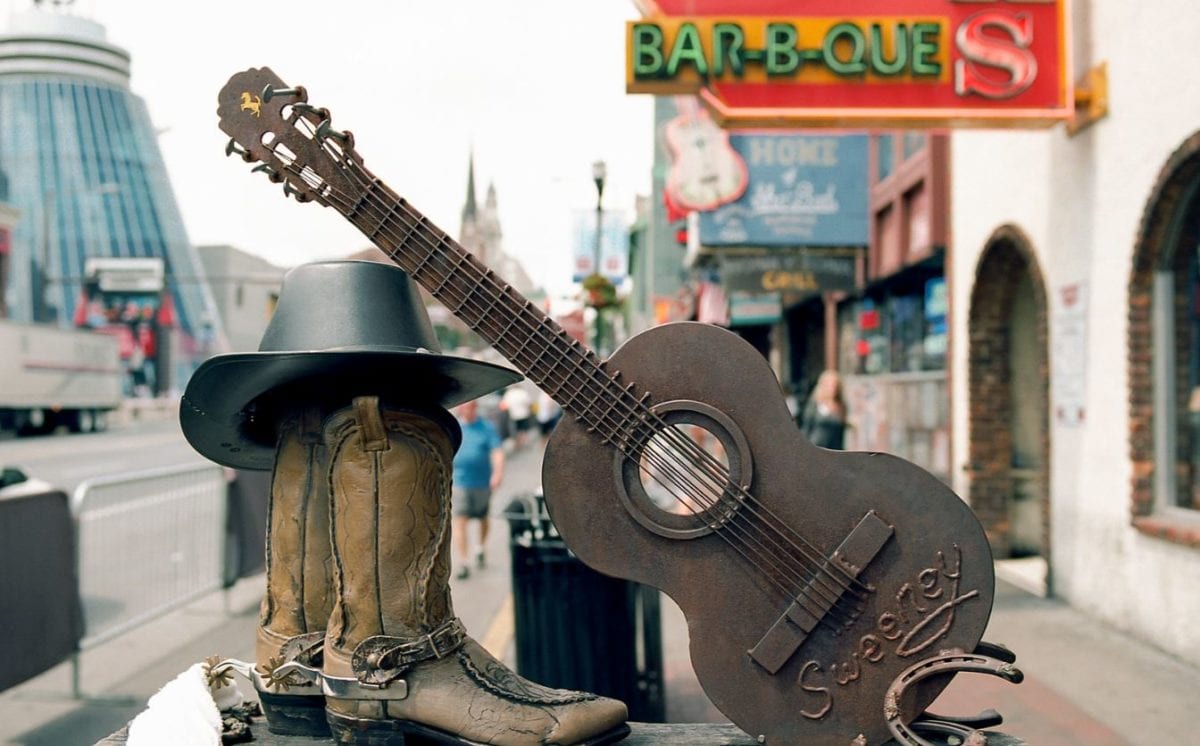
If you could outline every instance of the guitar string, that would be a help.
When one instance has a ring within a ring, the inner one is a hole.
[[[697,499],[697,492],[706,489],[714,489],[714,484],[704,485],[691,478],[696,471],[692,469],[681,472],[671,462],[655,449],[651,449],[646,456],[647,463],[651,466],[657,466],[662,473],[675,476],[673,483],[667,481],[665,477],[658,474],[650,474],[643,466],[643,471],[647,471],[649,476],[669,490],[687,489],[693,502],[700,504],[704,507],[711,508],[719,503],[715,501],[706,503],[704,499]],[[844,608],[839,607],[838,600],[842,594],[829,588],[828,584],[824,582],[820,573],[822,568],[818,567],[815,571],[816,580],[806,577],[801,583],[808,588],[808,592],[803,594],[796,594],[788,593],[788,597],[797,597],[803,599],[812,594],[818,594],[825,595],[835,617],[841,612],[852,618],[856,618],[861,611],[856,608],[847,613]],[[781,558],[761,541],[757,537],[752,526],[742,527],[739,523],[745,515],[745,510],[736,515],[731,519],[739,525],[733,525],[733,529],[758,545],[758,549],[764,551],[768,557],[772,559],[776,573],[782,569],[785,576],[792,575],[792,582],[796,582],[794,567],[780,567],[781,562],[787,564],[787,558]],[[444,296],[448,295],[447,299],[452,305],[467,306],[472,305],[468,299],[460,299],[448,293],[442,288]],[[565,377],[560,381],[554,381],[553,368],[550,373],[546,375],[547,380],[558,389],[566,388],[567,381]],[[496,333],[494,329],[488,329],[490,319],[483,319],[481,313],[474,314],[480,317],[483,330]],[[522,353],[533,354],[532,348],[518,349],[513,359],[521,361]],[[426,271],[432,273],[441,267],[435,266],[446,262],[440,261],[431,266],[422,267],[422,274]],[[696,514],[694,507],[689,502],[680,500],[690,512]],[[669,435],[676,434],[676,428],[672,427],[664,431]],[[552,348],[542,339],[544,351]],[[654,428],[647,426],[643,421],[642,428],[648,429],[652,432]],[[586,382],[589,388],[596,381],[590,380]],[[620,427],[613,427],[614,432],[620,433]],[[607,426],[612,423],[602,421],[601,426]],[[435,275],[429,279],[436,280],[440,278]],[[728,484],[728,476],[721,483]],[[698,521],[702,520],[704,516],[696,516]],[[407,257],[408,262],[413,262],[412,257]],[[724,518],[723,524],[729,522],[728,518]],[[480,309],[468,309],[476,312]],[[715,489],[720,489],[720,485],[716,485]],[[813,615],[820,617],[820,612]],[[637,449],[632,449],[628,452],[632,455],[632,451]],[[809,573],[801,573],[807,577]],[[537,337],[542,335],[533,335]],[[844,607],[845,603],[840,605]]]
[[[808,576],[803,567],[801,573],[807,576],[798,581],[807,588],[815,591],[829,606],[829,613],[836,619],[840,613],[844,618],[836,620],[842,624],[849,624],[861,616],[862,606],[853,605],[849,598],[821,583],[819,575]],[[715,503],[707,507],[702,506],[705,513],[717,512],[722,513],[706,523],[716,532],[727,525],[739,530],[766,551],[768,558],[775,555],[758,541],[750,526],[742,526],[734,522],[740,517],[740,504]],[[673,462],[664,459],[661,451],[657,450],[658,444],[653,440],[643,454],[648,464],[672,475],[673,483],[667,482],[639,461],[639,471],[671,491],[682,480]],[[808,594],[791,592],[785,590],[790,601],[802,602],[808,600]],[[703,518],[687,501],[672,495],[699,520]],[[823,611],[819,608],[805,607],[816,618],[821,619]],[[667,425],[668,431],[676,431],[676,425]],[[784,568],[785,574],[793,568]],[[691,470],[685,470],[684,475],[689,474]],[[853,606],[847,611],[846,605]],[[856,602],[863,600],[855,597]],[[839,629],[835,624],[832,628]]]
[[[711,466],[714,464],[722,469],[725,467],[719,462],[715,461],[710,454],[697,446],[688,439],[684,441],[687,446],[691,447],[687,450],[697,450],[700,454],[703,457],[711,463],[707,465]],[[296,169],[292,168],[291,172],[299,176],[312,186],[319,188],[323,186],[329,189],[335,189],[326,183],[318,183],[306,178],[304,173],[302,172],[297,173]],[[667,433],[669,437],[673,435],[677,441],[681,438],[686,439],[686,436],[676,432],[676,428],[672,427],[666,427],[664,422],[664,429],[660,429],[659,432]],[[820,578],[822,577],[820,573],[825,572],[828,576],[828,568],[826,567],[818,566],[816,570],[817,574],[814,579],[809,581],[809,586],[820,590],[815,581],[816,578]],[[640,424],[647,426],[651,432],[655,432],[655,427],[653,422],[648,422],[643,414],[638,417]],[[385,213],[383,218],[380,221],[379,229],[378,227],[375,232],[382,232],[388,220],[390,213]],[[416,225],[413,227],[419,227],[421,222],[424,222],[423,219],[418,219],[412,212],[412,211],[405,208],[405,212],[407,212],[410,218],[412,218],[416,221]],[[661,466],[672,466],[667,463],[661,457],[657,457],[651,460],[656,462]],[[460,308],[466,305],[469,300],[469,290],[468,293],[464,295],[461,301],[459,302]],[[587,382],[589,386],[593,383],[601,383],[601,393],[603,393],[603,382],[597,382],[591,379],[591,375]],[[730,481],[727,472],[723,475],[725,484],[730,484]],[[828,565],[829,560],[822,555],[821,560],[821,564]],[[662,480],[656,477],[656,481],[664,484],[664,487],[670,488],[676,485],[669,485],[662,482]],[[694,495],[689,495],[696,503],[702,503],[703,501],[699,499]],[[715,485],[715,488],[720,490],[723,493],[727,493],[728,489],[721,489],[721,485]],[[426,244],[425,248],[429,249],[431,248],[427,241],[425,241],[423,236],[421,236],[422,242]],[[692,461],[692,466],[698,466],[701,464],[697,464],[696,460],[693,456]],[[677,475],[679,474],[678,469],[670,469],[668,470]],[[488,274],[485,274],[485,279],[491,281],[492,277]],[[684,505],[695,514],[695,510],[689,505]],[[359,174],[354,174],[357,179],[362,183],[362,178],[359,178]],[[692,482],[690,489],[695,490],[695,482]],[[602,376],[608,376],[603,370],[599,371]],[[734,511],[734,517],[741,512],[739,509],[738,511]],[[497,286],[496,289],[503,292],[503,288]],[[688,470],[684,473],[691,474],[693,470]],[[706,488],[714,488],[714,485],[707,485]],[[540,328],[535,327],[538,332],[544,331]],[[517,350],[518,355],[523,349],[523,347]],[[485,320],[481,315],[480,324]],[[621,402],[627,407],[629,406],[627,402]],[[631,414],[641,414],[635,411],[634,410]],[[619,434],[619,422],[616,429]],[[709,478],[713,478],[713,474],[708,474]],[[766,521],[766,519],[760,516],[760,520]],[[349,208],[348,200],[343,200],[348,203],[345,205]],[[377,180],[372,179],[373,183],[378,183]],[[503,329],[500,330],[500,335],[503,335]],[[352,212],[353,210],[348,209],[347,212]],[[697,516],[698,520],[702,518],[701,516]],[[400,241],[395,241],[399,246]],[[541,340],[544,345],[546,340]],[[448,268],[447,271],[448,272],[453,268]],[[835,580],[836,580],[836,576],[831,576]],[[794,548],[800,550],[799,546]],[[521,319],[522,322],[525,322],[525,319]],[[709,507],[715,504],[717,503],[712,503]],[[416,231],[410,231],[410,234],[414,232]],[[768,522],[766,526],[770,527]],[[609,423],[601,423],[607,425]],[[718,501],[722,499],[718,497]],[[388,251],[390,255],[392,252]],[[334,155],[340,155],[339,153]],[[339,189],[334,191],[340,191]],[[346,216],[350,218],[350,215]],[[442,279],[448,279],[447,277]],[[495,285],[494,281],[492,285]],[[539,327],[542,325],[536,325]],[[767,548],[763,547],[761,548],[765,549]],[[432,256],[432,249],[431,254]]]
[[[815,570],[816,574],[813,578],[808,580],[807,584],[811,590],[822,591],[821,583],[819,582],[823,577],[821,573],[824,573],[829,576],[828,567],[829,560],[822,556],[820,562]],[[683,438],[687,437],[677,433],[675,428],[672,427],[661,430],[669,435],[675,435],[676,439]],[[380,226],[376,230],[376,232],[382,232],[382,230],[385,226],[390,213],[384,215],[384,218],[380,222]],[[461,308],[465,306],[469,300],[469,290],[459,302],[459,307]],[[677,478],[680,474],[678,469],[669,468],[665,470],[676,475],[676,482],[683,482],[684,480]],[[647,425],[652,432],[655,430],[653,423],[646,422],[644,415],[638,419],[640,419],[643,425]],[[656,461],[662,466],[667,467],[672,466],[661,458],[652,458],[651,461]],[[841,597],[841,593],[833,592],[834,594],[833,599],[833,603],[836,609],[836,606]],[[656,481],[658,481],[662,484],[668,489],[670,489],[674,486],[681,486],[679,485],[673,485],[665,483],[661,478],[655,477]],[[698,451],[703,457],[711,458],[710,454],[702,449],[698,449]],[[770,550],[766,547],[759,543],[760,548],[764,549],[768,551],[768,556],[770,556],[774,559],[773,555],[770,554]],[[729,484],[729,479],[727,473],[725,475],[721,475],[725,478],[722,480],[725,484]],[[693,500],[698,503],[702,503],[704,501],[698,499],[695,495],[691,495]],[[686,506],[695,516],[695,510],[689,505],[685,504],[685,508]],[[693,472],[693,470],[688,470],[682,473],[684,474],[691,475]],[[695,482],[693,481],[690,488],[694,491],[696,486]],[[410,211],[405,208],[405,211],[409,213],[409,216],[415,218],[411,211]],[[485,319],[480,313],[480,321],[481,325]],[[854,611],[851,615],[856,617],[858,615],[858,611]],[[689,440],[685,442],[690,446],[695,446]],[[431,256],[426,258],[427,262],[433,255],[432,249],[430,252]],[[589,385],[596,382],[592,380],[587,380]],[[713,461],[717,466],[724,466],[714,460]],[[522,348],[516,351],[518,355],[524,349]],[[426,242],[425,248],[430,249],[430,245]],[[700,516],[696,516],[699,521],[704,517]],[[417,220],[417,228],[422,220]],[[503,291],[503,288],[498,287],[495,289]],[[697,465],[693,457],[693,466]],[[749,534],[750,538],[755,538],[753,534]],[[829,591],[827,585],[824,589],[825,591]],[[798,594],[802,599],[804,596],[804,594]],[[353,210],[347,209],[346,212],[353,212]],[[540,328],[536,330],[539,332],[544,331]],[[716,485],[716,489],[720,489],[720,485]],[[738,513],[735,513],[734,518],[736,519]],[[450,268],[446,270],[448,272],[454,268]],[[616,429],[618,433],[620,432],[619,427]],[[486,279],[491,280],[491,277],[486,277]],[[765,520],[760,515],[760,520]],[[442,279],[448,279],[448,275]],[[502,334],[504,330],[500,330],[500,334]],[[717,503],[712,503],[709,507],[716,504]],[[722,492],[726,492],[728,490],[721,490]],[[313,186],[318,186],[314,182]],[[399,241],[395,241],[395,243],[399,244]],[[542,340],[543,344],[545,344],[545,340]],[[707,520],[703,522],[707,525]],[[410,234],[414,232],[416,231],[410,231]],[[520,320],[523,322],[526,320],[522,319]],[[729,520],[724,522],[728,524]],[[778,564],[776,564],[776,568],[778,569]],[[422,237],[422,241],[424,241],[424,237]],[[601,423],[606,425],[609,423]],[[710,489],[713,485],[709,485]],[[836,580],[836,576],[832,579]],[[346,207],[349,207],[348,202]],[[799,550],[801,548],[795,547]],[[629,405],[625,402],[626,406]],[[389,251],[389,254],[393,253]],[[447,283],[441,283],[444,285]],[[626,455],[632,455],[631,453]],[[747,531],[750,527],[747,527]],[[843,590],[847,590],[844,587]],[[293,173],[295,172],[293,168]],[[299,174],[302,176],[304,174]],[[603,392],[603,389],[600,390]],[[453,298],[450,300],[454,300]],[[710,477],[713,475],[709,475]],[[789,596],[791,595],[789,592]]]
[[[816,569],[816,574],[813,579],[808,580],[807,584],[811,589],[819,591],[822,590],[820,581],[823,578],[822,573],[833,578],[836,582],[836,576],[831,576],[829,572],[829,560],[823,556],[822,556]],[[710,466],[714,464],[720,467],[724,468],[720,463],[715,461],[715,459],[711,459],[711,455],[701,449],[697,449],[701,456],[711,460]],[[668,434],[668,436],[674,435],[678,439],[687,437],[676,433],[676,429],[672,427],[673,428],[667,428],[661,431]],[[387,213],[381,221],[379,226],[376,230],[376,232],[383,232],[383,228],[386,226],[387,220],[391,213]],[[408,212],[409,216],[415,220],[416,224],[414,227],[419,227],[420,223],[424,220],[416,217],[409,209],[405,208],[405,211]],[[639,418],[644,426],[645,425],[653,432],[655,429],[653,422],[646,422],[644,415]],[[461,308],[465,306],[469,300],[469,290],[459,302],[459,307]],[[729,479],[727,472],[719,476],[722,477],[721,481],[728,485]],[[677,485],[671,485],[667,484],[661,479],[656,478],[656,480],[663,484],[667,488],[669,489],[674,486],[679,486]],[[836,606],[837,600],[841,598],[841,593],[834,592],[834,603]],[[656,460],[663,466],[671,466],[666,463],[660,458]],[[667,470],[679,476],[680,472],[676,469],[669,469]],[[769,524],[764,517],[759,516],[760,520],[763,520],[769,529],[770,528]],[[695,495],[691,495],[692,499],[699,503],[704,501],[697,499]],[[689,441],[685,441],[686,445],[691,446],[694,450],[696,447]],[[320,186],[317,183],[306,180],[306,183],[310,183],[313,186]],[[764,549],[769,552],[771,551],[760,543],[759,544],[760,548]],[[721,490],[721,485],[715,485],[716,489],[726,492],[728,490]],[[433,252],[430,250],[431,257],[426,257],[426,263],[433,256]],[[695,514],[695,510],[688,504],[688,509]],[[691,489],[695,491],[695,482],[692,482]],[[598,383],[593,380],[589,380],[587,384]],[[503,288],[497,286],[496,289],[503,292]],[[523,351],[523,348],[516,350],[517,354]],[[481,314],[480,324],[485,320]],[[677,478],[675,482],[682,482],[685,481]],[[353,212],[352,208],[345,211],[348,213]],[[429,249],[430,245],[426,242],[425,248]],[[484,278],[490,281],[493,279],[489,276]],[[697,466],[695,459],[693,458],[693,466]],[[689,470],[684,474],[691,474],[693,470]],[[448,268],[446,272],[450,272],[454,268]],[[414,230],[409,230],[410,235],[416,231]],[[502,335],[503,331],[502,329],[497,336]],[[733,519],[737,519],[737,513],[736,512]],[[539,328],[536,330],[540,332],[544,330]],[[754,538],[754,534],[750,534],[750,538]],[[827,585],[824,590],[829,591]],[[345,207],[349,208],[348,201]],[[622,403],[628,406],[627,401]],[[709,488],[713,488],[713,485],[708,485]],[[615,429],[620,433],[619,427]],[[296,169],[291,169],[294,174]],[[297,175],[303,176],[305,174],[302,173]],[[857,611],[852,615],[857,616]],[[541,340],[545,345],[545,339]],[[399,240],[394,243],[400,244]],[[701,515],[696,518],[702,519]],[[799,546],[794,548],[800,550]],[[601,375],[605,375],[601,370]],[[603,388],[601,388],[601,393],[603,393]],[[424,237],[422,237],[422,241],[424,242]],[[524,322],[525,318],[520,320]],[[708,477],[713,478],[711,474]],[[748,530],[753,527],[747,527]],[[444,259],[446,257],[438,257]],[[601,423],[606,425],[609,423]],[[750,512],[754,512],[752,508]],[[442,279],[449,279],[446,277]],[[846,590],[844,587],[842,591]],[[362,181],[360,177],[359,181]],[[350,218],[350,215],[346,216]],[[444,285],[447,283],[441,283]],[[638,413],[634,412],[632,413],[636,414]],[[739,514],[742,511],[738,511]]]
[[[736,523],[729,532],[745,542],[746,551],[739,552],[751,560],[750,554],[757,555],[763,568],[789,600],[799,600],[815,618],[819,619],[827,612],[831,613],[830,627],[837,630],[839,623],[851,621],[859,616],[859,610],[845,610],[846,602],[838,603],[840,594],[830,589],[818,573],[815,581],[808,578],[809,573],[802,573],[803,579],[798,577],[787,556],[771,551],[752,531],[743,527],[736,517]],[[697,491],[695,482],[682,477],[692,472],[681,473],[652,448],[647,457],[647,464],[657,466],[662,475],[655,473],[648,475],[669,490],[678,490],[682,487],[690,487],[692,492]],[[558,391],[565,391],[573,382],[580,385],[580,391],[593,388],[594,381],[572,381],[567,377],[551,373],[547,378]],[[775,576],[788,578],[794,587],[789,588],[773,580]],[[533,354],[532,348],[526,348],[513,357],[520,362],[526,354]],[[494,325],[490,319],[482,323],[483,330],[495,333]],[[826,596],[825,608],[821,608],[819,600],[810,601],[809,596]],[[600,424],[603,430],[612,425],[607,416]],[[690,503],[684,502],[686,509],[695,516],[697,512]],[[430,268],[434,280],[438,278],[437,266]],[[795,593],[795,587],[808,588],[806,593]],[[674,483],[668,481],[666,475],[675,474]],[[447,300],[454,304],[457,299],[452,294]],[[763,562],[764,555],[769,561]],[[695,502],[705,503],[702,499]]]
[[[708,485],[708,489],[714,489],[719,492],[722,491],[722,486],[729,482],[728,473],[726,472],[718,476],[711,475],[711,469],[709,467],[707,476],[715,482],[720,482],[713,485]],[[431,251],[427,251],[430,256],[425,256],[415,269],[421,271],[431,271],[435,268],[433,266],[429,266],[427,270],[424,265],[428,265],[432,261],[431,257],[436,256],[443,262],[448,262],[449,258],[438,256]],[[448,300],[453,304],[457,304],[460,310],[472,305],[468,296],[464,295],[463,299],[458,299],[451,296]],[[470,309],[476,311],[475,315],[479,317],[479,322],[486,330],[488,319],[485,318],[483,312],[478,309]],[[410,217],[413,217],[417,224],[415,227],[419,227],[420,220],[415,218],[410,211],[405,208],[403,209],[409,213]],[[533,336],[540,337],[545,330],[540,328],[535,328],[538,333]],[[399,258],[416,263],[416,259],[414,258],[401,256]],[[544,351],[551,349],[546,343],[545,339],[540,339],[544,347]],[[677,479],[676,482],[681,486],[689,486],[682,479]],[[380,227],[384,229],[383,232],[391,232],[386,230],[386,216]],[[445,291],[444,285],[449,283],[439,283],[437,290]],[[518,359],[521,352],[526,350],[516,349],[517,359]],[[502,336],[502,330],[499,332],[492,331],[497,337]],[[694,492],[696,487],[696,483],[692,481],[691,488]],[[525,318],[518,317],[518,321],[522,323],[526,322]],[[673,434],[674,429],[669,429],[666,431],[669,435]],[[700,466],[712,466],[712,464],[707,464],[701,461]],[[816,572],[820,573],[825,568],[818,567]],[[446,270],[448,274],[450,272],[455,268],[451,267]],[[410,234],[417,232],[411,228],[408,232]],[[503,288],[497,288],[503,295]],[[401,242],[393,240],[393,243],[399,244]],[[649,427],[653,431],[653,424],[651,423]],[[430,248],[428,244],[424,247],[428,250]],[[669,487],[672,485],[666,485],[664,482],[664,486]],[[761,547],[770,551],[767,547]],[[823,557],[821,561],[827,561]],[[444,276],[440,279],[447,279]],[[394,239],[394,235],[389,237]],[[491,280],[491,278],[489,277],[485,279]],[[589,381],[589,383],[593,383],[595,381]],[[695,460],[693,458],[693,464],[695,464]],[[422,241],[424,241],[424,237],[422,236]],[[366,204],[371,205],[368,201]],[[439,279],[435,277],[433,280]],[[692,473],[690,469],[688,473]],[[704,502],[699,500],[696,502]],[[535,363],[537,358],[536,357],[534,361]],[[406,225],[405,228],[410,227]],[[468,294],[471,291],[467,291]],[[820,576],[818,573],[818,579]],[[378,232],[379,228],[376,229]],[[460,260],[459,264],[461,264]],[[818,588],[819,590],[819,583]]]

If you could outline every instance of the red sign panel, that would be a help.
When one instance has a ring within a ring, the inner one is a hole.
[[[7,256],[11,251],[11,241],[10,232],[8,228],[0,226],[0,256]]]
[[[627,90],[636,93],[698,93],[718,121],[727,126],[1039,126],[1070,119],[1074,109],[1069,65],[1066,0],[812,0],[802,4],[781,0],[759,0],[751,3],[726,0],[649,0],[642,3],[647,16],[627,24]]]

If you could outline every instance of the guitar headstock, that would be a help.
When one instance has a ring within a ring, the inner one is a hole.
[[[264,172],[272,182],[283,184],[285,195],[294,197],[301,202],[316,201],[346,214],[363,191],[371,186],[370,179],[361,168],[362,160],[354,149],[353,135],[332,129],[329,110],[310,106],[304,87],[289,87],[269,67],[251,69],[235,74],[220,91],[217,110],[220,128],[231,137],[226,149],[226,155],[239,155],[247,162],[260,164],[252,170]]]

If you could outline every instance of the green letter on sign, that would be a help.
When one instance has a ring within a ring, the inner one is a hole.
[[[939,25],[935,23],[918,23],[913,26],[912,59],[912,71],[915,76],[938,76],[941,71],[941,64],[933,58],[938,52],[938,37],[940,29]]]
[[[907,24],[902,23],[896,24],[893,30],[892,43],[894,50],[893,59],[889,61],[885,59],[885,54],[883,32],[879,23],[871,24],[871,38],[870,42],[871,60],[871,65],[874,72],[882,76],[892,76],[900,74],[907,64],[908,52]]]
[[[655,77],[661,77],[664,59],[662,52],[663,34],[661,28],[657,24],[642,23],[633,25],[633,45],[634,73],[636,78]]]
[[[716,23],[713,28],[713,52],[712,71],[714,77],[719,77],[725,72],[724,61],[727,54],[729,61],[729,69],[736,77],[742,77],[744,68],[742,52],[744,45],[744,33],[741,27],[733,23]]]
[[[791,75],[799,67],[800,57],[795,48],[798,36],[795,25],[788,23],[772,23],[767,25],[766,32],[766,71],[769,76]]]
[[[678,74],[681,64],[690,62],[695,68],[696,72],[702,76],[707,76],[708,69],[698,31],[695,24],[689,22],[681,24],[667,64],[667,76],[673,78]]]
[[[866,40],[862,30],[852,23],[839,23],[831,28],[825,38],[823,47],[824,61],[827,67],[833,72],[840,75],[862,75],[866,70],[866,64],[863,60],[866,52]],[[846,38],[851,42],[852,47],[849,59],[843,61],[837,57],[835,49],[836,43],[842,38]]]

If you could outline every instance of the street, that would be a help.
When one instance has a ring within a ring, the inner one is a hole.
[[[82,482],[88,479],[167,466],[205,462],[183,438],[173,411],[148,411],[138,418],[115,418],[107,432],[87,434],[69,434],[61,430],[55,434],[0,440],[0,465],[19,467],[30,477],[40,479],[69,493]]]
[[[1041,746],[1149,744],[1178,743],[1177,734],[1187,731],[1188,702],[1200,688],[1200,673],[1138,640],[1092,621],[1058,601],[1037,598],[1002,582],[985,640],[1010,646],[1027,678],[1018,686],[990,677],[960,676],[931,709],[956,716],[994,707],[1006,718],[1000,730]],[[212,654],[253,660],[253,641],[264,578],[259,575],[172,612],[80,655],[83,700],[70,699],[70,665],[64,664],[0,695],[0,742],[52,746],[90,743],[116,730],[140,711],[148,697],[186,668]],[[452,580],[453,606],[471,634],[488,649],[511,664],[515,657],[509,538],[503,511],[512,495],[534,489],[541,480],[540,447],[533,445],[511,454],[505,480],[492,503],[492,531],[488,543],[488,566],[465,580]],[[102,436],[63,436],[5,443],[0,453],[21,455],[48,472],[72,453],[84,453],[86,462],[57,473],[83,478],[101,473],[107,463],[106,451],[140,448],[153,453],[156,460],[117,458],[122,467],[157,466],[190,456],[172,421],[143,423]],[[667,717],[673,722],[724,722],[724,718],[707,700],[689,665],[687,622],[676,606],[664,596],[662,626]]]

